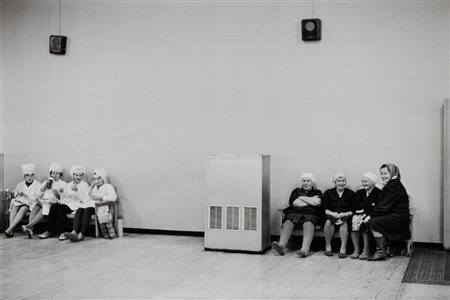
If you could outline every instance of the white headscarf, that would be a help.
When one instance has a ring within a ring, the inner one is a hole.
[[[311,179],[311,180],[313,184],[313,186],[316,190],[317,186],[316,188],[317,181],[313,173],[308,172],[304,172],[304,174],[303,172],[300,178],[300,182],[303,178],[307,178]]]
[[[339,171],[335,173],[331,179],[333,183],[335,183],[337,179],[343,177],[341,178],[347,179],[346,175],[344,175],[346,174],[340,171]]]
[[[379,179],[377,175],[375,173],[369,172],[367,172],[363,174],[362,177],[366,178],[373,182],[373,183],[377,188],[381,188],[381,184],[379,183]]]

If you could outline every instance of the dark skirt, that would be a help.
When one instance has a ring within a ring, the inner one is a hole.
[[[370,219],[369,224],[371,229],[380,233],[384,235],[388,241],[398,241],[407,240],[411,238],[411,233],[409,227],[410,218],[409,215],[399,214],[389,214],[376,217]]]
[[[285,214],[282,222],[284,223],[286,220],[290,220],[294,225],[302,225],[306,222],[310,222],[314,224],[315,226],[320,225],[320,217],[316,215],[312,214],[306,214],[294,212],[290,212],[292,213],[287,213]]]

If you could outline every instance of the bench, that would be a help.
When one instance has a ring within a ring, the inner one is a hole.
[[[315,228],[314,236],[317,237],[324,237],[323,228],[323,226],[321,225],[316,225]],[[303,230],[300,226],[296,226],[292,234],[294,236],[303,236]],[[283,217],[284,211],[287,207],[286,207],[282,209],[278,209],[278,210],[281,214],[281,221]],[[333,237],[339,238],[339,233],[340,232],[336,231]]]
[[[406,240],[406,251],[405,255],[409,257],[411,255],[413,248],[413,220],[416,210],[415,208],[410,208],[410,219],[409,226],[411,234],[411,235],[410,239]],[[317,237],[324,237],[323,228],[324,227],[319,225],[315,227],[315,231],[314,236]],[[301,227],[297,226],[294,230],[292,234],[294,236],[303,236],[303,231]],[[285,208],[282,209],[278,209],[278,210],[281,214],[281,221],[282,219]],[[333,237],[335,238],[339,238],[339,233],[340,232],[336,231]],[[350,242],[350,238],[349,236],[349,240]]]
[[[116,201],[107,201],[95,203],[95,213],[91,216],[90,225],[95,226],[95,236],[97,239],[100,235],[99,224],[97,218],[97,212],[99,207],[105,206],[109,206],[109,209],[112,214],[113,218],[113,225],[117,235],[118,231],[118,203],[117,199]],[[5,212],[6,223],[6,227],[10,226],[9,225],[9,214],[11,213],[7,209]],[[5,199],[5,203],[4,208],[8,209],[10,204],[10,197],[6,196]],[[75,212],[72,213],[67,215],[68,221],[69,222],[73,223],[74,215],[75,217]],[[28,223],[28,219],[30,212],[28,211],[25,215],[21,222],[22,223]],[[46,222],[45,218],[40,222]]]

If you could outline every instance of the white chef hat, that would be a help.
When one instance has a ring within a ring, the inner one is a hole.
[[[75,165],[71,167],[71,174],[73,177],[73,174],[77,173],[81,173],[85,174],[85,170],[84,166],[80,165]]]
[[[62,173],[63,169],[61,165],[57,163],[53,162],[50,165],[49,170],[50,172],[54,171],[52,172],[57,172]]]
[[[101,168],[95,168],[93,171],[93,176],[94,178],[98,178],[101,177],[103,179],[104,183],[107,183],[107,173],[105,169]]]
[[[311,179],[311,180],[313,184],[314,188],[316,188],[316,186],[317,182],[315,177],[313,173],[307,172],[303,172],[300,178],[301,181],[303,178],[307,178]]]
[[[35,164],[31,163],[27,163],[29,164],[22,164],[21,166],[23,175],[27,175],[34,174],[35,172]]]

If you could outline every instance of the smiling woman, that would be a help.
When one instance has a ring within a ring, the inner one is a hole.
[[[275,250],[281,255],[285,255],[285,249],[295,227],[298,226],[303,226],[303,237],[302,246],[299,252],[299,257],[306,257],[309,253],[311,244],[314,234],[315,226],[318,225],[321,219],[321,210],[320,208],[322,195],[321,191],[316,188],[316,181],[315,176],[311,173],[303,173],[300,179],[301,184],[301,188],[297,188],[292,191],[289,201],[289,206],[284,211],[283,215],[282,228],[279,242],[273,242],[272,245]]]
[[[410,238],[411,234],[409,226],[410,217],[409,206],[409,200],[407,192],[400,180],[401,177],[399,169],[395,164],[383,164],[380,169],[381,178],[384,186],[379,196],[374,209],[364,221],[368,222],[376,242],[376,252],[368,260],[381,260],[387,258],[387,242],[397,243],[402,242]]]

